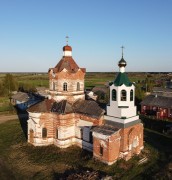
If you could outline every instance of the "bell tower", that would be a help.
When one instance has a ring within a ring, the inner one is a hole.
[[[112,116],[118,118],[124,118],[122,119],[129,118],[135,116],[136,116],[136,107],[134,102],[135,92],[135,87],[129,80],[127,75],[125,71],[125,68],[127,64],[123,57],[123,45],[122,47],[122,57],[120,61],[118,63],[119,68],[119,72],[116,78],[110,87],[110,103],[108,107],[107,105],[107,115]]]
[[[143,143],[143,125],[136,112],[136,108],[134,100],[135,94],[135,86],[130,81],[125,71],[127,64],[123,57],[123,49],[124,47],[122,45],[122,57],[120,61],[118,63],[119,68],[119,72],[117,76],[110,86],[110,103],[107,107],[107,115],[104,116],[105,122],[108,125],[119,129],[119,133],[121,137],[119,142],[120,144],[120,156],[127,160],[131,158],[134,154],[139,154],[142,149],[144,148]]]

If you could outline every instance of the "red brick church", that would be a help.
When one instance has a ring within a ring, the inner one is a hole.
[[[125,72],[125,68],[127,64],[122,55],[122,57],[118,64],[120,72],[118,74],[116,78],[110,85],[110,99],[106,111],[100,107],[96,101],[85,99],[84,87],[85,69],[78,66],[72,57],[72,50],[71,46],[67,45],[63,47],[63,57],[54,68],[50,68],[48,72],[49,76],[49,97],[43,101],[32,106],[28,110],[29,115],[28,124],[28,142],[36,146],[43,146],[53,144],[60,148],[66,148],[73,145],[76,145],[82,148],[93,152],[93,157],[109,165],[113,164],[118,159],[123,158],[126,160],[130,159],[135,154],[139,154],[143,148],[143,126],[139,118],[136,113],[136,108],[134,100],[135,92],[135,87],[129,80]]]

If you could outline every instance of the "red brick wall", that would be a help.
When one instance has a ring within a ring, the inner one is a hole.
[[[90,116],[87,116],[83,114],[76,114],[76,117],[79,119],[85,120],[86,121],[94,123],[93,124],[93,126],[100,125],[104,124],[104,120],[103,116],[102,116],[98,118],[94,118]]]
[[[122,152],[126,152],[131,150],[129,150],[129,146],[134,140],[134,138],[138,137],[138,143],[139,143],[137,147],[132,149],[132,153],[134,154],[138,154],[140,151],[140,149],[143,145],[143,127],[142,123],[138,123],[140,124],[137,124],[133,126],[128,127],[128,128],[121,129],[120,133],[121,137],[121,142],[120,151]]]
[[[89,117],[84,115],[72,113],[68,114],[63,114],[65,115],[59,114],[61,115],[54,113],[42,113],[41,117],[40,118],[40,125],[46,128],[47,128],[47,138],[51,138],[56,136],[56,129],[59,127],[67,127],[76,126],[76,125],[79,120],[80,119],[88,121],[93,123],[93,126],[102,124],[103,122],[103,117],[102,117],[99,119]]]
[[[109,138],[109,153],[108,162],[113,162],[118,159],[120,151],[120,135],[117,131],[117,133],[113,135]]]
[[[55,137],[56,129],[61,126],[62,127],[67,127],[74,126],[75,124],[75,114],[71,113],[72,114],[60,115],[53,113],[43,113],[40,118],[40,125],[43,125],[43,127],[47,128],[47,138],[51,138]]]
[[[118,158],[122,158],[120,156],[120,152],[125,153],[127,154],[122,157],[127,160],[131,158],[134,154],[139,154],[141,150],[140,148],[143,147],[143,127],[142,123],[138,123],[140,124],[137,124],[127,128],[121,129],[105,140],[103,140],[99,138],[94,137],[93,146],[93,153],[96,158],[104,162],[112,163],[118,159]],[[100,146],[104,147],[103,148],[103,155],[100,155]]]
[[[52,76],[51,71],[49,73],[49,78],[50,80],[54,79],[56,80],[61,79],[74,80],[78,80],[76,79],[81,80],[83,80],[85,76],[85,75],[86,74],[81,71],[79,71],[75,73],[66,72],[62,71],[57,73],[55,73],[55,78]]]
[[[96,138],[95,136],[94,138],[93,149],[93,153],[96,158],[104,162],[108,163],[112,163],[118,159],[119,155],[120,139],[120,135],[118,132],[114,134],[110,137],[105,140]],[[101,156],[100,151],[100,145],[103,149],[103,153]]]

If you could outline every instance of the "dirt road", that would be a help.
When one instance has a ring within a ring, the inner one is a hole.
[[[0,115],[0,124],[5,122],[8,121],[18,119],[18,115]]]
[[[0,124],[5,122],[8,121],[18,119],[24,121],[24,120],[27,121],[28,119],[28,114],[26,113],[21,113],[19,114],[4,115],[0,115]]]

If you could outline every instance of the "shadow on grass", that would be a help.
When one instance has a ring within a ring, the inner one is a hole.
[[[149,144],[159,151],[161,152],[172,153],[172,137],[169,137],[165,135],[158,133],[158,132],[147,129],[145,129],[144,134],[144,140]]]
[[[150,162],[150,164],[152,163],[152,165],[142,173],[142,178],[143,176],[146,180],[149,177],[153,176],[154,178],[152,179],[156,179],[156,176],[161,179],[161,173],[163,177],[164,176],[162,179],[168,179],[168,172],[169,174],[168,164],[172,162],[172,137],[169,137],[165,135],[158,133],[158,132],[147,129],[145,129],[144,132],[144,138],[147,144],[154,148],[158,153],[158,158],[156,161],[152,162]],[[154,154],[150,154],[150,156],[154,156]]]
[[[28,112],[26,111],[22,111],[18,109],[16,109],[19,121],[20,121],[20,124],[26,139],[27,139],[27,122],[29,115],[28,117]]]
[[[0,159],[0,176],[1,180],[11,179],[15,179],[15,177],[11,169],[10,169],[6,163],[6,160],[4,159]]]

